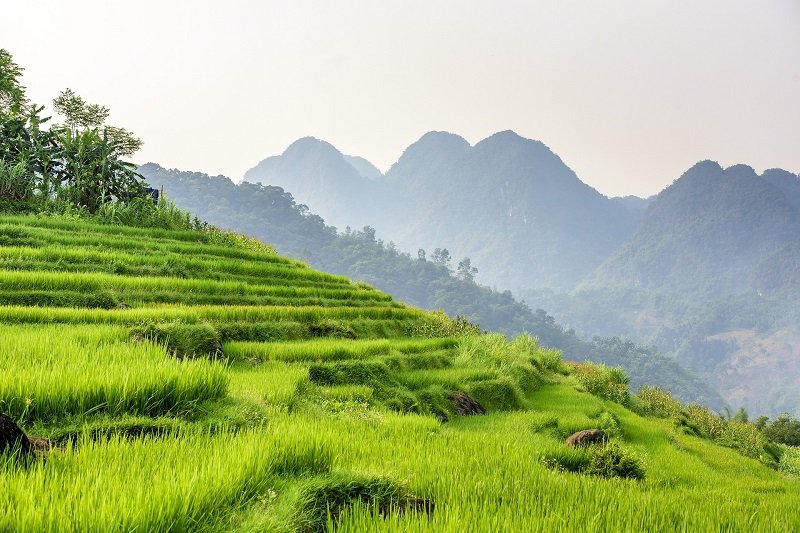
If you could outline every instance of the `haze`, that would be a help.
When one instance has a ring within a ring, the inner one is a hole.
[[[729,1],[607,2],[328,1],[226,2],[16,1],[2,2],[5,20],[29,20],[30,24],[4,25],[1,43],[26,70],[23,81],[32,100],[47,104],[66,86],[112,110],[111,123],[129,128],[146,142],[136,161],[230,176],[235,180],[264,157],[280,153],[295,139],[309,134],[328,141],[345,153],[364,156],[385,171],[408,145],[430,130],[449,130],[475,142],[499,130],[512,129],[523,136],[544,141],[587,183],[608,195],[655,194],[699,159],[714,159],[726,166],[743,161],[759,170],[776,167],[800,173],[800,3],[792,0],[764,2]]]

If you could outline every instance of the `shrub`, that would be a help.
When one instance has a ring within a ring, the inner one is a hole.
[[[585,363],[567,363],[571,374],[586,391],[594,395],[624,405],[630,404],[630,392],[628,386],[629,378],[622,368],[616,367],[610,367],[587,362]]]
[[[711,439],[716,440],[721,437],[725,428],[725,423],[719,416],[707,408],[696,404],[689,404],[685,410],[686,421],[688,427],[699,430],[701,435]]]
[[[800,447],[792,446],[783,446],[779,466],[779,471],[792,475],[800,477]]]
[[[630,452],[622,448],[615,443],[608,443],[604,445],[592,446],[590,449],[590,458],[589,463],[584,472],[588,474],[604,477],[619,477],[640,480],[644,478],[645,474],[644,468],[640,460]]]
[[[406,334],[410,336],[433,337],[448,337],[471,336],[480,334],[480,329],[479,325],[469,322],[464,316],[458,316],[454,319],[450,318],[444,311],[437,310],[428,314],[424,320],[417,321],[406,328]]]
[[[220,355],[221,337],[214,327],[207,323],[189,324],[178,322],[152,324],[131,328],[131,338],[143,337],[166,345],[169,351],[178,358],[206,356],[215,356]]]
[[[498,410],[507,410],[520,409],[524,407],[524,397],[518,385],[508,377],[498,379],[475,382],[466,387],[469,394],[489,411]]]
[[[792,417],[787,413],[783,413],[770,423],[764,419],[759,419],[758,424],[766,437],[775,443],[784,444],[791,446],[800,446],[800,421]]]
[[[642,386],[638,391],[635,398],[637,401],[637,411],[641,414],[665,418],[679,417],[684,407],[678,401],[674,399],[670,393],[658,387],[650,386]]]
[[[614,414],[608,411],[602,411],[596,418],[598,428],[603,430],[609,437],[622,437],[622,429],[618,419]]]

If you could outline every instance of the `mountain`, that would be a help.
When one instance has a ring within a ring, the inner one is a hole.
[[[365,158],[358,156],[343,155],[344,159],[364,178],[371,180],[378,180],[382,178],[383,174],[381,171]]]
[[[623,203],[609,199],[582,182],[558,157],[541,142],[522,138],[514,132],[504,130],[472,146],[465,139],[448,132],[428,132],[408,148],[383,177],[365,161],[349,159],[326,142],[308,138],[297,141],[280,156],[265,159],[245,175],[245,179],[280,186],[293,193],[296,200],[338,227],[371,225],[404,250],[447,248],[456,261],[468,256],[478,268],[480,281],[507,288],[524,287],[570,288],[600,264],[635,230],[641,212]]]
[[[655,198],[655,195],[647,198],[643,198],[633,195],[629,195],[621,197],[613,197],[610,199],[626,207],[631,211],[638,213],[643,213]]]
[[[369,166],[351,158],[350,160],[329,143],[310,137],[306,137],[293,142],[280,156],[268,157],[246,172],[244,177],[246,181],[281,187],[292,192],[298,201],[308,206],[312,211],[321,215],[330,223],[338,227],[350,225],[360,226],[368,223],[371,212],[368,208],[372,203],[370,199],[372,188],[371,178],[363,176],[362,172],[370,173]]]
[[[785,194],[787,198],[796,208],[800,209],[800,177],[782,169],[768,169],[760,177],[779,189]]]
[[[759,289],[762,283],[770,284],[770,279],[760,279],[753,273],[760,264],[800,238],[800,213],[790,197],[770,180],[759,176],[749,166],[737,165],[724,169],[715,162],[705,161],[695,165],[658,196],[648,209],[639,230],[585,281],[584,285],[636,287],[682,296],[694,301]],[[781,184],[789,183],[782,174],[772,170],[767,178],[779,178]]]
[[[723,168],[713,161],[703,161],[692,167],[657,196],[645,212],[639,229],[571,293],[524,292],[527,302],[550,309],[561,322],[580,331],[610,336],[621,335],[640,343],[651,344],[696,371],[715,386],[729,404],[772,415],[787,411],[798,413],[800,373],[800,308],[795,304],[800,296],[800,210],[797,205],[799,176],[775,168],[759,175],[746,164]]]
[[[495,134],[472,147],[451,141],[444,155],[430,155],[436,148],[427,136],[411,147],[387,173],[387,181],[405,184],[417,193],[403,208],[412,215],[392,225],[387,223],[387,235],[403,248],[411,249],[417,244],[425,247],[446,246],[456,259],[467,255],[478,268],[480,280],[504,287],[570,287],[603,261],[635,228],[635,215],[582,182],[561,160],[541,142],[525,139],[510,130]]]

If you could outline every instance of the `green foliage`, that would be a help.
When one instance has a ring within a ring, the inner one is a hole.
[[[673,398],[671,394],[656,387],[642,387],[634,398],[632,406],[637,412],[646,415],[672,419],[677,427],[689,433],[710,439],[721,445],[734,449],[745,456],[757,459],[769,467],[776,468],[780,459],[781,449],[774,443],[778,441],[771,442],[763,427],[765,420],[760,420],[762,426],[748,422],[747,412],[742,409],[732,416],[723,417],[700,405],[692,404],[685,407]]]
[[[5,49],[0,49],[0,202],[29,202],[35,198],[40,203],[58,200],[94,213],[107,203],[144,196],[144,184],[134,165],[121,159],[133,155],[142,145],[141,141],[123,128],[104,125],[109,112],[108,108],[94,104],[89,104],[71,90],[64,91],[54,101],[54,109],[65,116],[66,126],[42,127],[50,118],[40,116],[44,108],[29,104],[18,80],[22,72]]]
[[[26,164],[22,161],[18,161],[15,163],[0,160],[0,198],[13,202],[25,201],[33,195],[35,183],[31,174],[29,174]]]
[[[379,361],[342,361],[334,363],[310,365],[309,370],[309,377],[312,382],[325,386],[363,384],[370,385],[388,381],[389,369],[385,364]]]
[[[800,421],[786,413],[784,413],[770,422],[766,418],[757,420],[756,425],[770,441],[791,446],[800,446]]]
[[[603,477],[616,477],[639,480],[645,479],[645,471],[640,459],[630,452],[624,449],[615,443],[610,442],[606,444],[591,447],[589,452],[590,456],[589,463],[583,471],[588,474]]]
[[[783,446],[782,452],[778,468],[781,472],[795,476],[800,477],[800,447],[794,446]]]
[[[0,332],[4,347],[0,360],[4,370],[0,377],[0,409],[20,420],[58,420],[68,416],[97,412],[109,413],[113,415],[128,414],[156,415],[192,411],[201,401],[222,398],[226,393],[228,379],[221,366],[205,362],[182,362],[166,359],[163,347],[150,343],[133,344],[126,341],[125,329],[96,326],[13,326],[1,325]]]
[[[10,53],[5,49],[0,48],[0,115],[9,114],[17,114],[22,112],[27,102],[25,94],[25,89],[20,82],[24,69],[15,63]]]
[[[395,481],[390,479],[365,476],[347,476],[339,474],[332,477],[313,480],[304,487],[301,497],[304,501],[301,513],[297,518],[298,531],[324,531],[331,521],[336,522],[346,507],[358,502],[379,509],[387,513],[394,509],[400,509],[405,505],[408,494],[405,488]]]
[[[479,326],[470,322],[464,316],[459,316],[454,319],[449,317],[444,311],[438,310],[430,313],[427,320],[416,323],[408,330],[408,336],[435,337],[450,337],[477,335],[481,332]]]
[[[682,412],[683,408],[681,403],[674,399],[670,393],[658,387],[649,386],[645,386],[639,388],[635,398],[636,402],[637,411],[646,415],[664,418],[678,418]]]
[[[567,363],[570,373],[587,392],[623,405],[629,405],[631,397],[628,386],[629,378],[623,369],[590,363]]]
[[[179,358],[212,357],[217,357],[221,355],[221,337],[214,327],[207,323],[198,323],[190,324],[178,322],[168,323],[151,323],[144,326],[138,326],[131,329],[130,335],[132,339],[143,338],[166,346],[170,353]]]
[[[685,414],[688,421],[688,427],[697,431],[701,435],[714,440],[721,438],[725,429],[725,421],[718,415],[706,407],[695,404],[689,404],[685,409]]]
[[[469,395],[475,399],[489,411],[521,409],[525,407],[525,402],[523,393],[518,383],[509,377],[503,377],[498,379],[477,381],[469,384],[465,387]]]

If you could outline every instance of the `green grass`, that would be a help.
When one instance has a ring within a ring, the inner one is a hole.
[[[222,366],[206,360],[180,361],[168,357],[164,347],[148,342],[134,343],[127,341],[127,332],[122,328],[87,326],[60,326],[20,327],[0,326],[0,368],[0,410],[20,420],[52,420],[72,415],[93,413],[158,415],[191,411],[201,402],[225,397],[229,377]]]
[[[270,343],[250,342],[230,342],[225,345],[225,352],[233,358],[257,357],[265,360],[298,361],[330,361],[350,359],[363,359],[380,355],[388,355],[393,351],[409,354],[442,349],[452,347],[456,341],[448,338],[442,339],[415,339],[393,340],[386,339],[366,340],[350,340],[330,339],[295,342],[274,342]]]
[[[704,430],[731,450],[669,419],[640,416],[625,406],[656,415],[670,407],[659,393],[630,398],[623,376],[612,369],[574,368],[570,377],[557,352],[543,349],[528,335],[509,341],[498,335],[478,335],[441,315],[408,308],[372,288],[310,269],[302,262],[277,256],[267,247],[214,232],[134,228],[62,217],[0,216],[0,310],[0,411],[8,412],[31,433],[52,438],[62,446],[28,463],[0,455],[0,531],[682,531],[795,531],[800,529],[800,453],[787,447],[776,470],[747,455],[759,454],[761,443],[746,427],[719,425],[711,415]],[[611,452],[567,448],[562,441],[574,431],[597,427],[611,435]],[[641,480],[617,478],[596,459],[603,454],[631,457],[643,468]],[[456,417],[448,396],[453,390],[469,393],[489,410],[486,416]],[[206,359],[221,341],[227,362]],[[174,349],[196,357],[181,361],[169,355]]]
[[[47,461],[40,461],[25,469],[0,469],[0,531],[214,531],[216,515],[226,514],[260,498],[269,498],[269,491],[288,479],[329,472],[331,459],[318,437],[307,431],[290,431],[287,426],[273,425],[270,431],[250,431],[238,434],[222,433],[213,436],[202,434],[177,435],[172,438],[98,441],[84,440],[52,454]],[[294,524],[280,523],[287,531]]]

